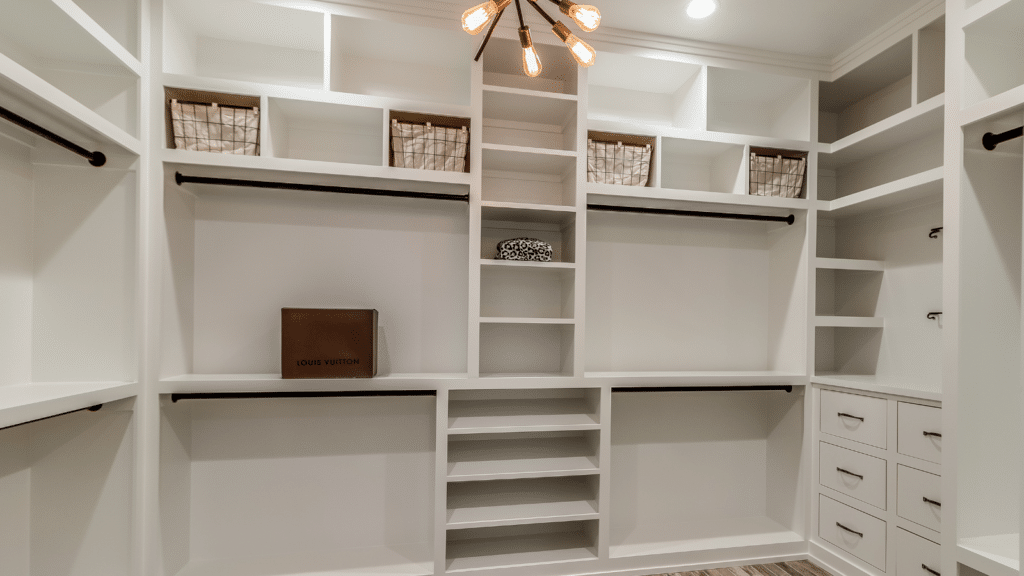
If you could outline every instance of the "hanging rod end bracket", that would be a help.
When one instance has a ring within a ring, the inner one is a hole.
[[[998,144],[995,138],[995,134],[988,132],[983,135],[982,142],[984,148],[989,151],[995,150]]]
[[[100,167],[104,166],[107,160],[106,156],[102,152],[96,151],[92,153],[92,156],[89,160],[89,164],[95,167]]]
[[[183,182],[183,176],[180,172],[176,172],[175,175],[175,181],[177,185],[181,186]]]
[[[786,219],[787,225],[793,225],[795,222],[795,216],[794,214],[790,214]]]

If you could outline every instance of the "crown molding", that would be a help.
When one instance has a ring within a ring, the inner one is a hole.
[[[835,57],[830,64],[830,76],[827,80],[834,80],[862,63],[912,34],[916,30],[942,16],[945,12],[945,0],[922,0],[906,11]]]

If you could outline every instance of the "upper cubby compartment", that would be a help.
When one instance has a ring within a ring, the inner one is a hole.
[[[578,80],[578,65],[564,46],[536,42],[535,46],[543,66],[542,74],[535,78],[530,78],[522,72],[522,50],[518,41],[496,38],[492,38],[483,56],[483,85],[488,86],[497,86],[515,89],[573,95],[577,94]],[[471,59],[473,54],[469,54],[465,59]]]
[[[1020,24],[1024,19],[1024,0],[1015,0],[1006,3],[964,27],[965,48],[964,100],[967,107],[1024,85],[1024,69],[1020,65],[1024,52],[1024,36],[1021,32]]]
[[[664,137],[662,141],[661,184],[663,188],[736,194],[746,194],[747,172],[749,165],[745,146],[740,145],[681,139]]]
[[[269,152],[273,157],[379,166],[384,165],[385,145],[383,133],[383,109],[277,98],[268,98],[267,119],[269,127],[264,154]]]
[[[329,76],[327,86],[333,91],[457,105],[468,105],[470,101],[471,68],[468,64],[472,59],[475,39],[463,34],[453,34],[451,31],[382,21],[334,15],[328,18],[330,45],[327,51]]]
[[[820,142],[832,143],[909,108],[912,104],[913,38],[907,37],[854,69],[833,82],[820,82],[819,105],[819,131],[818,138]]]
[[[217,78],[316,89],[324,88],[324,14],[243,0],[171,0],[165,3],[164,18],[164,73]]]
[[[707,71],[707,130],[714,131],[801,141],[806,141],[810,139],[811,93],[811,83],[810,79],[754,72],[709,67]]]
[[[922,103],[935,96],[944,93],[945,89],[945,15],[921,29],[917,33],[917,53],[915,61],[917,66],[916,77],[916,86],[917,90],[916,103]]]
[[[540,95],[495,87],[486,87],[483,93],[483,114],[484,120],[483,143],[572,151],[577,150],[578,125],[577,102],[574,97],[553,97],[556,95]]]
[[[701,130],[705,128],[707,113],[707,70],[702,66],[671,61],[629,56],[613,53],[601,53],[599,64],[589,70],[588,83],[589,89],[588,119],[635,123]]]

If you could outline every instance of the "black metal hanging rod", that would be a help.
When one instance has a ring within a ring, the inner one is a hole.
[[[74,153],[87,159],[92,166],[99,167],[103,166],[106,162],[106,156],[101,152],[97,151],[91,152],[85,148],[74,143],[5,108],[0,107],[0,117],[56,144]]]
[[[102,408],[102,404],[98,404],[93,406],[78,409],[62,413],[44,417],[20,423],[0,428],[0,430],[5,430],[21,426],[54,418],[83,411],[87,411],[94,412],[98,411]]]
[[[998,134],[988,133],[984,134],[982,141],[984,148],[990,151],[995,150],[998,145],[1003,142],[1024,136],[1024,126],[1023,126]]]
[[[402,397],[425,396],[436,396],[436,390],[390,390],[364,391],[302,391],[268,392],[208,393],[177,393],[171,394],[171,400],[173,404],[181,400],[239,399],[296,398],[322,398],[345,397]]]
[[[416,198],[438,200],[449,200],[469,202],[469,195],[389,190],[385,190],[327,185],[261,181],[242,179],[220,178],[193,176],[188,176],[176,171],[175,180],[179,186],[186,183],[213,185],[236,186],[270,189],[280,189],[306,191],[353,194],[409,198]]]
[[[746,386],[682,386],[660,387],[613,387],[611,392],[629,392],[633,393],[662,392],[703,392],[726,391],[784,391],[788,393],[792,392],[792,385],[750,385]]]
[[[796,217],[792,214],[785,216],[777,216],[745,214],[663,209],[639,207],[616,206],[593,204],[588,204],[587,208],[591,210],[602,211],[661,215],[716,218],[756,221],[784,222],[790,225],[794,224]]]

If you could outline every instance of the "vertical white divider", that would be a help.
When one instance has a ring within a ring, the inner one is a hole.
[[[750,186],[750,163],[751,145],[744,145],[743,156],[740,163],[740,167],[741,173],[737,179],[737,185],[733,191],[734,194],[743,195],[749,194]]]
[[[470,164],[472,177],[470,186],[469,219],[468,286],[468,325],[467,370],[469,378],[478,378],[480,373],[481,247],[482,227],[482,143],[483,121],[483,61],[472,62],[471,101]]]
[[[324,12],[324,29],[323,72],[323,90],[330,91],[332,84],[331,74],[332,66],[332,14],[329,12]]]
[[[438,387],[436,398],[435,447],[435,486],[434,529],[434,575],[444,574],[446,570],[446,533],[447,511],[447,470],[448,458],[447,453],[448,443],[447,432],[449,397],[449,392],[447,386],[443,385]]]
[[[259,152],[259,157],[273,157],[273,139],[274,135],[271,129],[270,116],[271,113],[269,103],[269,97],[266,95],[261,95],[260,100],[259,139],[260,143]]]
[[[816,433],[818,419],[817,402],[819,391],[810,385],[810,377],[815,371],[816,335],[815,319],[817,294],[816,284],[817,278],[815,262],[818,238],[818,210],[817,195],[819,107],[819,79],[812,79],[810,90],[810,141],[806,174],[806,197],[810,200],[806,220],[806,248],[801,258],[806,258],[805,338],[805,389],[803,410],[805,427],[802,439],[801,477],[805,479],[805,517],[804,526],[807,533],[802,535],[809,540],[816,535],[818,520],[817,474],[819,457]],[[749,152],[745,160],[749,163]]]
[[[575,177],[576,208],[575,255],[574,317],[575,321],[574,343],[573,375],[581,379],[585,373],[585,321],[587,214],[587,126],[586,113],[588,101],[588,69],[581,67],[578,69],[577,86],[577,104],[576,108],[577,118],[577,151]]]
[[[650,185],[654,188],[661,188],[662,182],[661,178],[663,166],[663,137],[660,135],[656,135],[655,148],[652,155],[652,165],[649,173]]]
[[[612,394],[610,385],[605,385],[600,391],[600,427],[599,478],[599,495],[598,500],[599,522],[598,541],[597,546],[599,560],[607,560],[610,556],[610,530],[611,524],[610,505],[611,495],[610,486],[611,464],[611,455]]]
[[[390,114],[390,108],[384,107],[382,114],[383,131],[384,137],[382,143],[382,148],[381,152],[383,160],[381,166],[386,167],[390,167],[390,151],[391,137]]]
[[[919,101],[919,86],[921,69],[920,62],[920,30],[915,30],[912,35],[912,61],[911,84],[911,106],[916,105]]]

